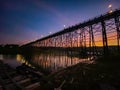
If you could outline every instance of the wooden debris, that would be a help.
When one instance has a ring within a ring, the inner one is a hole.
[[[25,89],[30,90],[34,90],[36,88],[40,87],[40,81],[39,81],[41,77],[42,76],[44,75],[38,71],[31,68],[27,66],[23,66],[23,68],[21,65],[21,69],[22,73],[18,73],[16,69],[12,69],[9,65],[5,64],[0,60],[0,90],[18,90],[16,89],[23,90],[27,90]],[[27,71],[28,73],[25,72]],[[24,73],[26,74],[23,74]]]
[[[58,88],[54,88],[54,90],[63,90],[61,89],[64,84],[66,81],[64,80]]]

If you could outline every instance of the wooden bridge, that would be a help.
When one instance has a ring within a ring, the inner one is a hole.
[[[110,50],[111,52],[116,51],[120,51],[120,46],[119,48],[120,40],[120,10],[116,10],[116,11],[109,13],[109,12],[103,15],[101,15],[98,17],[96,17],[87,21],[75,25],[64,29],[60,31],[47,36],[39,39],[35,41],[28,43],[22,46],[22,48],[32,47],[33,48],[43,48],[44,50],[46,49],[59,50],[57,49],[62,50],[71,51],[85,53],[92,55],[100,55],[100,54],[104,55],[109,54]]]

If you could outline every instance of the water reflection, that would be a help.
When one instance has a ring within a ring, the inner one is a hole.
[[[34,66],[30,64],[29,60],[25,59],[26,58],[22,56],[24,55],[18,54],[17,55],[16,61],[17,60],[19,62],[24,63],[29,66],[34,68]]]
[[[22,57],[18,56],[19,60],[22,60],[23,63],[27,63],[28,65],[28,62],[25,62],[29,60],[29,63],[31,63],[38,66],[39,67],[41,67],[45,70],[54,71],[58,70],[62,68],[65,68],[69,66],[74,65],[80,62],[88,61],[89,59],[88,58],[84,58],[84,59],[78,57],[68,56],[67,53],[63,52],[53,52],[55,53],[51,52],[52,53],[38,53],[31,55],[31,58],[29,54],[28,56],[30,57],[24,56],[26,58],[20,58]]]
[[[0,56],[0,60],[1,60],[6,63],[10,65],[11,67],[16,68],[16,67],[21,65],[22,63],[17,61],[17,55],[5,55],[1,54]]]
[[[23,63],[24,63],[29,66],[35,68],[34,66],[38,67],[38,68],[43,70],[43,71],[47,70],[45,71],[51,71],[49,72],[54,71],[59,70],[59,69],[68,67],[69,66],[74,65],[80,62],[88,61],[90,59],[88,58],[84,58],[84,59],[77,57],[76,57],[73,55],[69,55],[65,52],[41,52],[43,53],[38,53],[23,55],[18,54],[16,55],[0,55],[0,59],[7,63],[11,66],[15,68],[16,67],[22,64]]]

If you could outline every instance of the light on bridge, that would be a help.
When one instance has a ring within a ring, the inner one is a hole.
[[[112,4],[109,4],[108,8],[112,8]]]
[[[42,38],[43,36],[44,35],[39,36]]]
[[[52,32],[49,32],[49,34],[52,34]]]
[[[112,13],[113,12],[112,8],[112,4],[110,4],[108,5],[109,11],[109,13]]]
[[[114,11],[110,10],[109,13],[112,13]]]
[[[63,25],[64,29],[66,26],[67,25]]]

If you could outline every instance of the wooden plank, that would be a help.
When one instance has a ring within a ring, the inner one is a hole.
[[[41,83],[37,82],[35,83],[34,83],[24,88],[28,89],[26,90],[31,90],[40,86],[40,84]]]
[[[18,82],[20,84],[30,81],[30,78],[29,78],[22,80]]]

